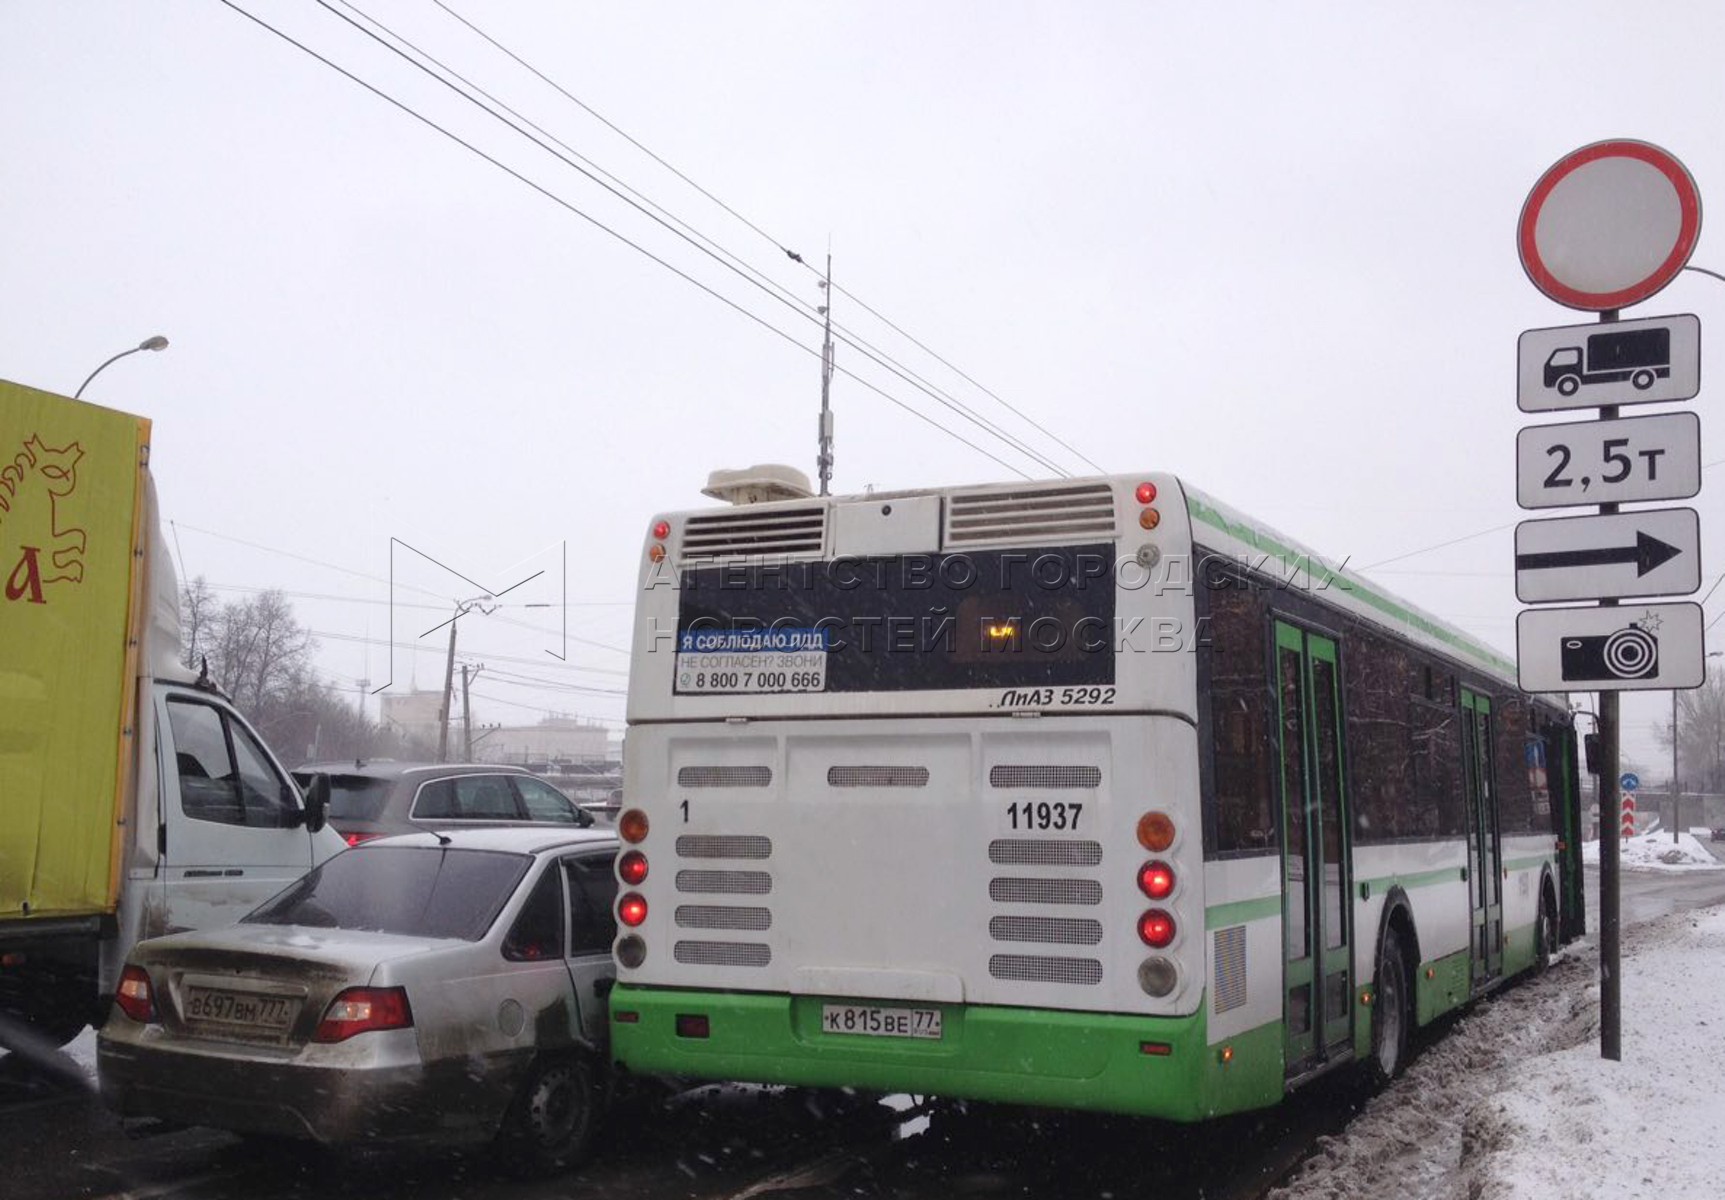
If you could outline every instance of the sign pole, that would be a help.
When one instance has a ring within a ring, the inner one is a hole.
[[[1620,845],[1619,736],[1619,692],[1605,691],[1599,694],[1598,713],[1601,765],[1599,781],[1599,806],[1600,872],[1599,876],[1601,1056],[1607,1060],[1621,1061],[1620,893],[1619,888]]]
[[[1621,803],[1620,694],[1614,690],[1600,692],[1598,707],[1602,765],[1600,811],[1600,925],[1601,1057],[1611,1061],[1621,1061],[1621,947],[1620,864],[1621,836],[1619,811]],[[1600,407],[1600,420],[1615,420],[1620,413],[1616,405]],[[1605,310],[1598,316],[1602,324],[1618,320],[1618,310]],[[1602,503],[1597,507],[1601,516],[1618,512],[1618,503]],[[1615,598],[1600,600],[1601,608],[1618,604]]]
[[[1705,627],[1695,604],[1649,604],[1640,616],[1617,627],[1619,596],[1686,594],[1696,589],[1674,572],[1636,584],[1608,571],[1617,559],[1618,503],[1650,499],[1700,480],[1656,480],[1656,460],[1680,467],[1694,450],[1672,421],[1658,425],[1669,444],[1643,444],[1645,470],[1639,475],[1622,453],[1639,437],[1618,424],[1618,405],[1689,399],[1699,389],[1699,326],[1691,316],[1627,322],[1607,332],[1623,309],[1656,295],[1683,269],[1698,242],[1702,205],[1693,178],[1679,160],[1650,143],[1618,138],[1583,146],[1543,173],[1523,205],[1517,231],[1521,263],[1537,290],[1566,307],[1597,313],[1600,325],[1577,345],[1565,330],[1531,331],[1518,341],[1518,407],[1527,412],[1598,405],[1598,465],[1577,476],[1584,492],[1595,477],[1609,487],[1593,494],[1601,520],[1591,535],[1570,525],[1527,523],[1528,553],[1517,547],[1517,597],[1536,602],[1592,592],[1599,609],[1526,609],[1517,618],[1519,676],[1524,690],[1557,692],[1592,682],[1599,693],[1600,917],[1601,1055],[1608,1060],[1621,1060],[1621,774],[1619,690],[1695,687],[1704,679]],[[1524,508],[1587,502],[1570,488],[1571,446],[1553,439],[1571,430],[1518,434],[1518,501]],[[1635,528],[1637,582],[1684,549],[1654,547]],[[1522,452],[1522,435],[1540,439],[1563,463],[1542,475]],[[1699,523],[1692,557],[1685,565],[1699,565]],[[1581,399],[1582,388],[1598,388],[1595,401]],[[1561,569],[1583,576],[1558,579]]]

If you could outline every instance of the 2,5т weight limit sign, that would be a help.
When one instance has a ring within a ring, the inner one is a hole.
[[[1690,498],[1699,492],[1701,471],[1698,415],[1687,412],[1644,417],[1587,421],[1523,428],[1517,436],[1517,504],[1526,509]]]

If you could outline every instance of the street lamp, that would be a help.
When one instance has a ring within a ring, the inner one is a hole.
[[[1672,839],[1675,845],[1678,841],[1681,827],[1680,812],[1680,789],[1678,767],[1678,691],[1674,688],[1671,693],[1672,703],[1672,736],[1673,742],[1672,753],[1673,757],[1672,776],[1673,818]],[[1706,653],[1704,657],[1708,659],[1725,657],[1725,650]]]
[[[83,391],[94,378],[105,368],[119,359],[141,351],[161,351],[169,345],[168,339],[161,335],[155,335],[146,339],[137,346],[123,351],[111,357],[102,363],[87,377],[74,394],[74,399],[80,398]]]

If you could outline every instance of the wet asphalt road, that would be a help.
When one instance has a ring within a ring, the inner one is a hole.
[[[517,1181],[491,1154],[388,1150],[335,1154],[299,1145],[260,1145],[211,1131],[187,1130],[141,1139],[128,1136],[72,1072],[55,1079],[9,1055],[0,1058],[0,1185],[11,1200],[57,1200],[80,1197],[181,1198],[188,1200],[359,1197],[471,1198],[607,1197],[616,1200],[743,1200],[753,1197],[1082,1197],[1249,1200],[1287,1174],[1320,1136],[1340,1134],[1365,1097],[1351,1075],[1318,1082],[1275,1110],[1192,1128],[1129,1119],[973,1105],[943,1105],[901,1113],[867,1096],[725,1086],[674,1093],[657,1089],[629,1098],[611,1112],[592,1162],[574,1174],[549,1180]],[[1725,903],[1725,873],[1664,875],[1624,874],[1625,925],[1676,910]],[[1590,910],[1596,901],[1597,878],[1589,871]]]

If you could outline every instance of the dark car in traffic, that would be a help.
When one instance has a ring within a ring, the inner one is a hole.
[[[580,827],[592,826],[594,818],[548,782],[519,766],[352,760],[340,762],[304,764],[292,772],[303,788],[319,775],[328,777],[330,794],[328,822],[353,846],[376,837],[438,829],[544,823]]]

